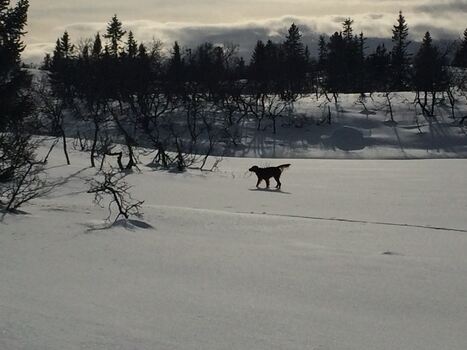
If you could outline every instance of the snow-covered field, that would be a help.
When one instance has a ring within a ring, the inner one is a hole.
[[[144,218],[100,230],[108,211],[93,205],[86,180],[94,174],[85,155],[73,151],[71,167],[63,165],[63,155],[56,148],[48,165],[50,180],[61,184],[44,197],[22,208],[29,214],[8,216],[0,224],[0,350],[123,349],[304,349],[327,350],[355,349],[466,350],[467,340],[467,160],[312,160],[225,158],[216,173],[191,171],[181,174],[158,171],[142,166],[142,172],[128,175],[126,180],[133,185],[133,196],[144,201]],[[282,177],[282,191],[255,190],[256,178],[246,171],[252,165],[277,165],[288,162],[293,166]]]

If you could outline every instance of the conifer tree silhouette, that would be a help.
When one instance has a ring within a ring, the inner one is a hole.
[[[127,33],[122,28],[122,24],[118,18],[116,13],[112,18],[108,24],[104,37],[110,41],[110,45],[108,49],[111,56],[117,57],[119,54],[121,39]]]

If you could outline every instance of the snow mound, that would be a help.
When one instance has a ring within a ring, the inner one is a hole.
[[[330,144],[342,150],[348,151],[357,150],[363,150],[366,146],[364,137],[362,132],[358,129],[350,127],[340,127],[334,131],[329,139]]]
[[[130,231],[134,231],[138,229],[142,229],[146,230],[155,228],[152,225],[146,222],[139,220],[132,219],[128,219],[122,218],[124,219],[119,219],[114,222],[110,224],[106,221],[96,220],[92,220],[84,225],[87,227],[87,232],[100,231],[105,230],[109,230],[117,228],[123,228]]]
[[[112,224],[111,227],[123,227],[130,230],[138,229],[153,229],[154,227],[148,223],[145,222],[140,220],[130,219],[119,219]]]
[[[398,123],[396,121],[392,120],[387,120],[383,122],[384,125],[392,127],[396,127]]]

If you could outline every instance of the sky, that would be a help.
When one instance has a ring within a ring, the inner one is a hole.
[[[362,32],[368,37],[391,37],[391,26],[395,23],[399,10],[402,10],[410,29],[412,40],[420,40],[428,29],[435,39],[454,39],[459,38],[467,26],[467,0],[407,0],[403,1],[383,0],[348,0],[344,1],[290,0],[285,1],[273,0],[131,0],[30,0],[27,34],[25,40],[27,47],[22,58],[28,62],[39,62],[46,52],[53,52],[54,42],[66,29],[76,43],[105,30],[106,24],[113,15],[117,14],[127,30],[132,30],[139,41],[148,42],[154,39],[160,40],[169,47],[177,39],[183,46],[193,46],[206,40],[218,44],[236,43],[245,50],[249,50],[257,40],[281,40],[291,23],[297,23],[304,36],[304,40],[310,42],[316,39],[321,33],[330,34],[341,29],[341,22],[348,16],[354,20],[354,32]]]

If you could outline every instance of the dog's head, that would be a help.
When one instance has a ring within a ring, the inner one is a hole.
[[[254,165],[256,166],[253,166],[250,168],[249,169],[250,172],[255,172],[259,169],[258,166]]]

